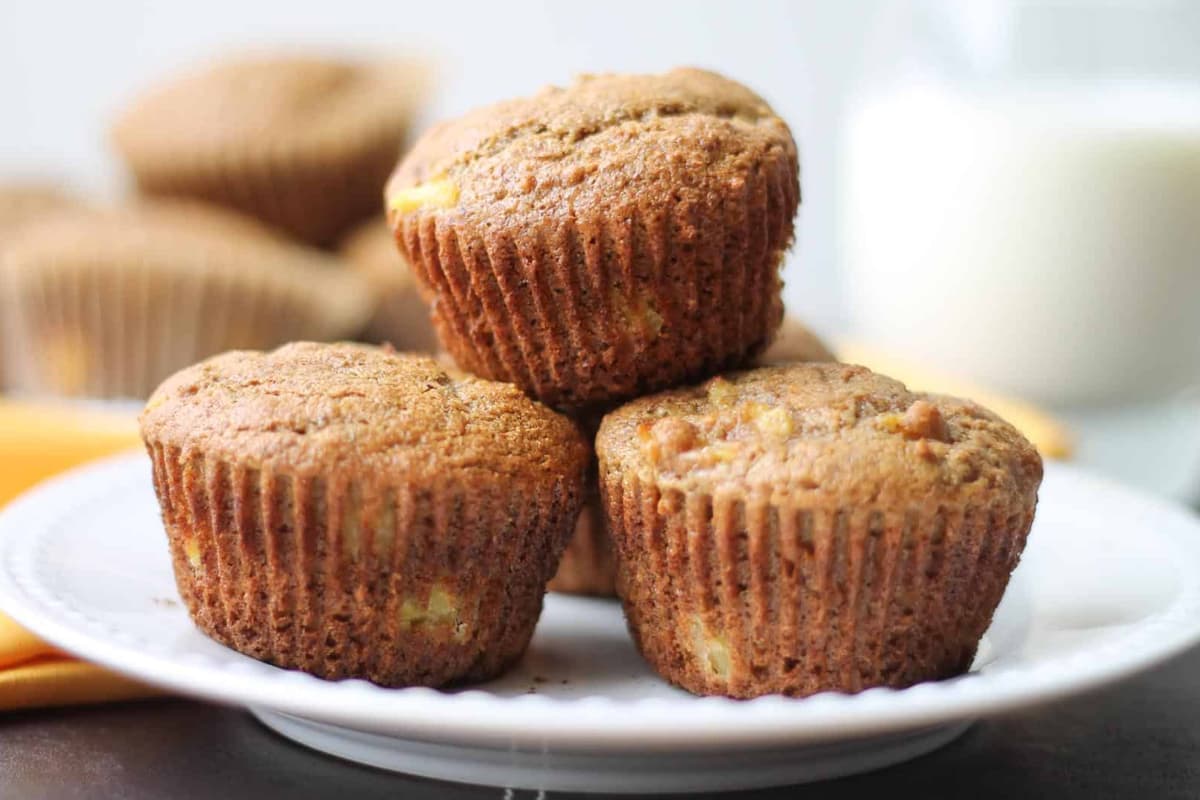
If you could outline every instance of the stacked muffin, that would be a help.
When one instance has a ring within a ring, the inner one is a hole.
[[[296,345],[271,353],[232,353],[185,370],[158,389],[141,419],[182,593],[196,622],[213,636],[253,656],[331,677],[358,676],[388,685],[435,685],[494,676],[521,654],[536,620],[546,582],[569,591],[620,594],[635,642],[661,676],[693,692],[744,697],[907,685],[966,671],[1025,543],[1042,474],[1038,454],[1011,426],[969,401],[922,395],[862,368],[826,362],[829,352],[802,326],[793,326],[775,352],[766,352],[782,319],[779,271],[799,201],[797,150],[787,126],[749,89],[709,72],[683,69],[656,76],[595,76],[476,111],[430,130],[402,160],[386,186],[387,219],[442,344],[464,373],[427,359],[363,346]]]

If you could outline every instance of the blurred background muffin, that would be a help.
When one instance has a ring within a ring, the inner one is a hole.
[[[79,200],[63,188],[49,181],[16,181],[0,185],[0,259],[2,259],[5,246],[21,226],[29,224],[49,211],[78,204]],[[3,312],[3,304],[0,300],[0,390],[8,384],[3,354],[4,350],[3,341],[7,338],[8,318]],[[3,282],[0,282],[0,293],[3,293]]]
[[[315,245],[331,244],[356,223],[380,211],[382,187],[401,150],[402,142],[420,93],[421,78],[415,65],[388,61],[372,63],[297,55],[231,58],[157,85],[127,106],[112,129],[112,141],[144,194],[194,197],[241,210]]]
[[[362,337],[370,343],[389,343],[399,350],[429,352],[437,352],[440,347],[429,316],[429,309],[421,297],[409,266],[400,253],[384,218],[380,217],[358,226],[342,242],[338,250],[347,265],[362,275],[375,295],[376,308]]]
[[[12,388],[25,393],[98,397],[144,397],[167,375],[202,358],[229,349],[270,347],[295,339],[332,339],[354,335],[363,327],[371,311],[370,296],[362,280],[325,253],[294,243],[248,217],[198,203],[158,200],[117,208],[62,209],[21,227],[5,244],[2,266],[4,313],[10,331],[4,341]]]

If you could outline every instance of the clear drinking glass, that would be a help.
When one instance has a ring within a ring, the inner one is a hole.
[[[1192,487],[1200,438],[1200,417],[1188,393],[1200,376],[1200,4],[1185,2],[969,2],[921,0],[886,7],[875,22],[865,73],[846,120],[841,243],[849,319],[858,336],[993,387],[1051,405],[1083,429],[1081,457],[1104,461],[1109,470],[1172,495]]]

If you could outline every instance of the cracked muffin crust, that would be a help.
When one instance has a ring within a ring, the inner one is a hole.
[[[910,392],[900,383],[856,366],[839,364],[792,364],[717,377],[699,386],[638,399],[605,417],[596,442],[607,522],[618,553],[618,584],[632,632],[644,656],[665,678],[695,693],[748,697],[772,693],[807,695],[826,690],[854,692],[874,686],[901,687],[965,672],[1017,563],[1032,521],[1043,467],[1035,449],[1009,424],[969,401]]]
[[[399,244],[433,300],[434,319],[443,342],[462,366],[478,374],[514,382],[549,404],[574,408],[630,397],[742,364],[765,347],[782,317],[778,268],[791,239],[799,195],[797,151],[789,129],[759,97],[739,84],[702,70],[678,69],[662,75],[585,75],[566,88],[550,87],[533,96],[483,108],[430,130],[398,166],[387,187],[388,216]]]
[[[430,359],[362,345],[298,343],[270,352],[230,352],[172,375],[153,395],[140,418],[181,595],[195,623],[209,636],[252,657],[328,678],[359,677],[387,686],[442,684],[495,677],[523,654],[539,615],[545,589],[577,517],[588,450],[573,423],[528,398],[515,387],[448,371]]]

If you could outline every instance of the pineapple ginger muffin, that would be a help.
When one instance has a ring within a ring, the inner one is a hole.
[[[548,587],[551,591],[607,597],[616,596],[616,562],[611,541],[604,528],[603,510],[594,470],[595,459],[593,454],[593,472],[589,478],[584,505],[574,534],[564,553],[558,571]],[[773,342],[757,360],[759,364],[779,364],[797,361],[836,361],[836,357],[813,331],[794,317],[786,316]],[[589,441],[594,440],[600,417],[596,414],[582,418]]]
[[[123,111],[113,127],[111,140],[145,194],[193,197],[241,210],[315,245],[332,244],[354,224],[378,212],[383,185],[400,152],[404,135],[422,92],[419,71],[412,64],[355,62],[327,58],[279,55],[233,57],[170,80],[144,93]]]
[[[465,370],[514,383],[547,403],[569,409],[631,397],[743,364],[764,348],[781,320],[779,265],[791,241],[799,194],[797,149],[787,125],[752,91],[719,75],[695,69],[678,69],[662,75],[586,75],[565,88],[550,87],[531,97],[492,105],[429,130],[399,165],[386,188],[388,215],[400,247],[433,301],[433,318],[442,341]]]
[[[332,339],[357,334],[371,312],[371,299],[364,282],[327,254],[292,242],[249,218],[203,204],[159,200],[113,209],[66,209],[21,226],[4,245],[0,271],[8,373],[13,387],[29,393],[73,396],[145,398],[162,379],[188,364],[228,349],[273,347],[293,339]]]
[[[572,536],[564,552],[557,571],[547,587],[553,592],[615,598],[616,563],[611,542],[604,528],[603,512],[597,479],[596,457],[592,445],[603,415],[599,410],[591,410],[573,416],[589,446],[589,467],[585,484],[583,504]]]
[[[859,367],[839,364],[794,364],[744,372],[634,401],[605,417],[596,441],[607,521],[618,555],[618,584],[634,639],[649,662],[663,677],[692,692],[745,698],[772,693],[802,696],[828,690],[855,692],[873,686],[902,687],[967,671],[1023,548],[1033,518],[1043,465],[1035,450],[1012,426],[970,401],[908,392],[902,384]]]
[[[435,685],[494,677],[523,654],[539,615],[545,588],[577,517],[588,451],[573,423],[528,398],[518,388],[447,371],[430,359],[362,345],[298,343],[268,353],[231,351],[172,375],[153,395],[140,418],[181,595],[197,627],[216,640],[257,659],[327,678],[360,677],[384,686]]]
[[[340,243],[339,252],[344,260],[366,280],[376,298],[376,309],[363,335],[365,340],[378,344],[389,343],[399,350],[427,352],[437,352],[439,344],[429,318],[429,310],[422,298],[409,266],[398,252],[391,232],[383,218],[377,218],[357,227]]]
[[[81,201],[62,188],[52,183],[32,182],[0,183],[0,236],[6,236],[17,227],[35,221],[44,214],[51,213],[59,209],[81,205]],[[0,238],[0,248],[4,247],[4,241]]]
[[[557,570],[547,587],[552,592],[612,598],[616,596],[616,564],[611,541],[604,529],[603,512],[593,465],[585,485],[583,504],[572,535],[562,557]]]
[[[80,201],[53,183],[29,181],[0,184],[0,260],[6,246],[20,227],[35,222],[44,215],[60,209],[79,205]],[[7,374],[4,361],[4,342],[8,335],[9,324],[3,299],[4,284],[0,281],[0,390],[7,385]]]

